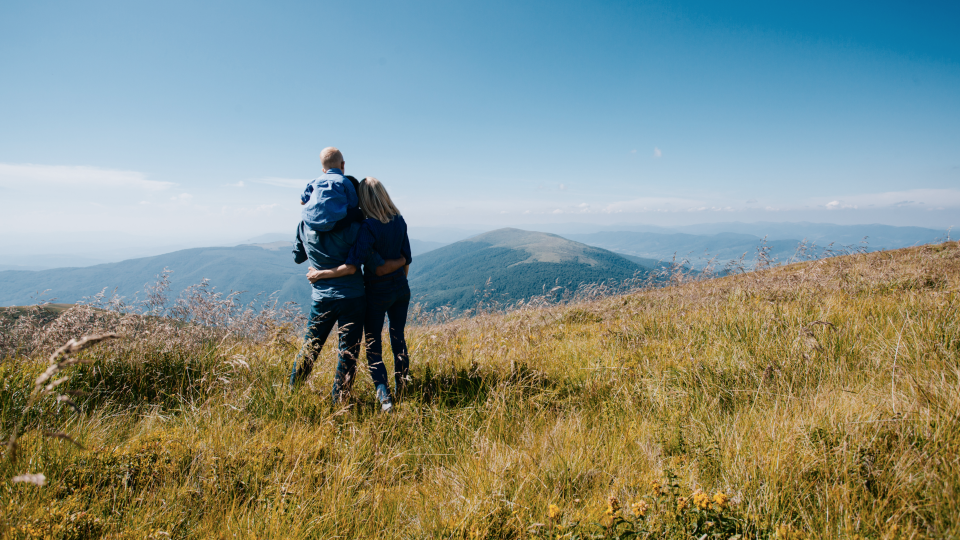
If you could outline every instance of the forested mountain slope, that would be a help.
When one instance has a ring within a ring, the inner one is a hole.
[[[646,275],[647,269],[632,261],[606,250],[571,241],[556,235],[507,228],[486,233],[432,251],[415,258],[409,275],[411,288],[415,301],[420,301],[427,307],[446,305],[459,309],[470,308],[480,300],[510,303],[544,293],[557,286],[573,289],[584,283],[617,282],[633,277]]]

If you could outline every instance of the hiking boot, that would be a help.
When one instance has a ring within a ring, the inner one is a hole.
[[[377,387],[376,394],[377,398],[381,405],[381,411],[384,413],[388,413],[392,412],[394,407],[392,401],[390,397],[389,391],[386,385],[380,385]]]

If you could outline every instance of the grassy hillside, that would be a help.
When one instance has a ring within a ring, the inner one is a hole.
[[[16,460],[6,453],[0,471],[4,480],[27,473],[44,473],[46,485],[4,482],[0,536],[7,538],[557,538],[639,537],[644,538],[957,538],[960,532],[960,246],[952,243],[822,260],[593,301],[473,317],[409,330],[413,390],[394,415],[378,415],[368,375],[360,374],[349,405],[335,408],[328,401],[334,358],[329,342],[306,389],[291,393],[284,384],[299,340],[264,323],[248,338],[249,326],[203,326],[72,309],[51,325],[30,358],[9,358],[0,365],[0,420],[5,436],[20,419],[28,393],[52,349],[81,334],[114,329],[125,337],[79,353],[88,362],[65,370],[79,415],[49,394],[28,412]],[[64,433],[84,445],[82,449],[42,433]],[[7,328],[4,340],[26,339]]]
[[[478,301],[508,303],[542,294],[557,286],[575,289],[581,284],[605,282],[619,282],[633,277],[638,273],[645,274],[646,270],[634,262],[607,251],[572,242],[555,235],[511,229],[503,229],[487,233],[434,250],[415,259],[409,275],[411,289],[415,300],[430,308],[446,304],[458,310],[475,307]]]

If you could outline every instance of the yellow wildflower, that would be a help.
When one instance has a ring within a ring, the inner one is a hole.
[[[721,491],[717,491],[713,497],[713,501],[719,509],[726,508],[729,501],[729,496]]]
[[[688,505],[688,501],[686,497],[679,497],[677,500],[677,512],[681,512],[686,509]]]
[[[608,499],[608,507],[606,513],[608,515],[614,515],[619,512],[620,508],[620,504],[618,499],[614,496],[610,496]]]
[[[705,509],[709,508],[710,498],[707,494],[700,490],[696,491],[692,496],[694,504],[701,509]]]
[[[555,504],[550,503],[548,507],[548,515],[551,520],[557,519],[561,514],[561,509]]]
[[[634,514],[639,517],[644,517],[646,512],[648,508],[648,504],[645,501],[641,500],[633,503],[632,508]]]
[[[662,487],[660,483],[656,481],[652,481],[654,482],[651,482],[651,486],[654,496],[659,497],[662,493]]]

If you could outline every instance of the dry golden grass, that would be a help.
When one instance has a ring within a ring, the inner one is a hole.
[[[298,342],[282,332],[260,331],[256,340],[225,332],[182,337],[194,327],[172,325],[166,335],[145,319],[105,317],[85,329],[120,332],[127,338],[80,354],[94,364],[77,366],[62,387],[79,393],[80,416],[51,401],[33,408],[26,425],[70,434],[86,451],[30,430],[20,441],[21,457],[0,467],[3,478],[43,472],[47,484],[4,483],[0,526],[4,537],[119,538],[524,538],[528,537],[773,538],[954,538],[960,534],[960,246],[952,244],[840,257],[586,302],[481,315],[408,330],[414,390],[393,416],[379,415],[368,376],[361,376],[349,407],[334,409],[327,399],[334,359],[329,343],[306,390],[291,392],[285,383]],[[20,421],[33,381],[45,367],[38,352],[32,361],[14,357],[1,364],[0,418],[6,431]]]

